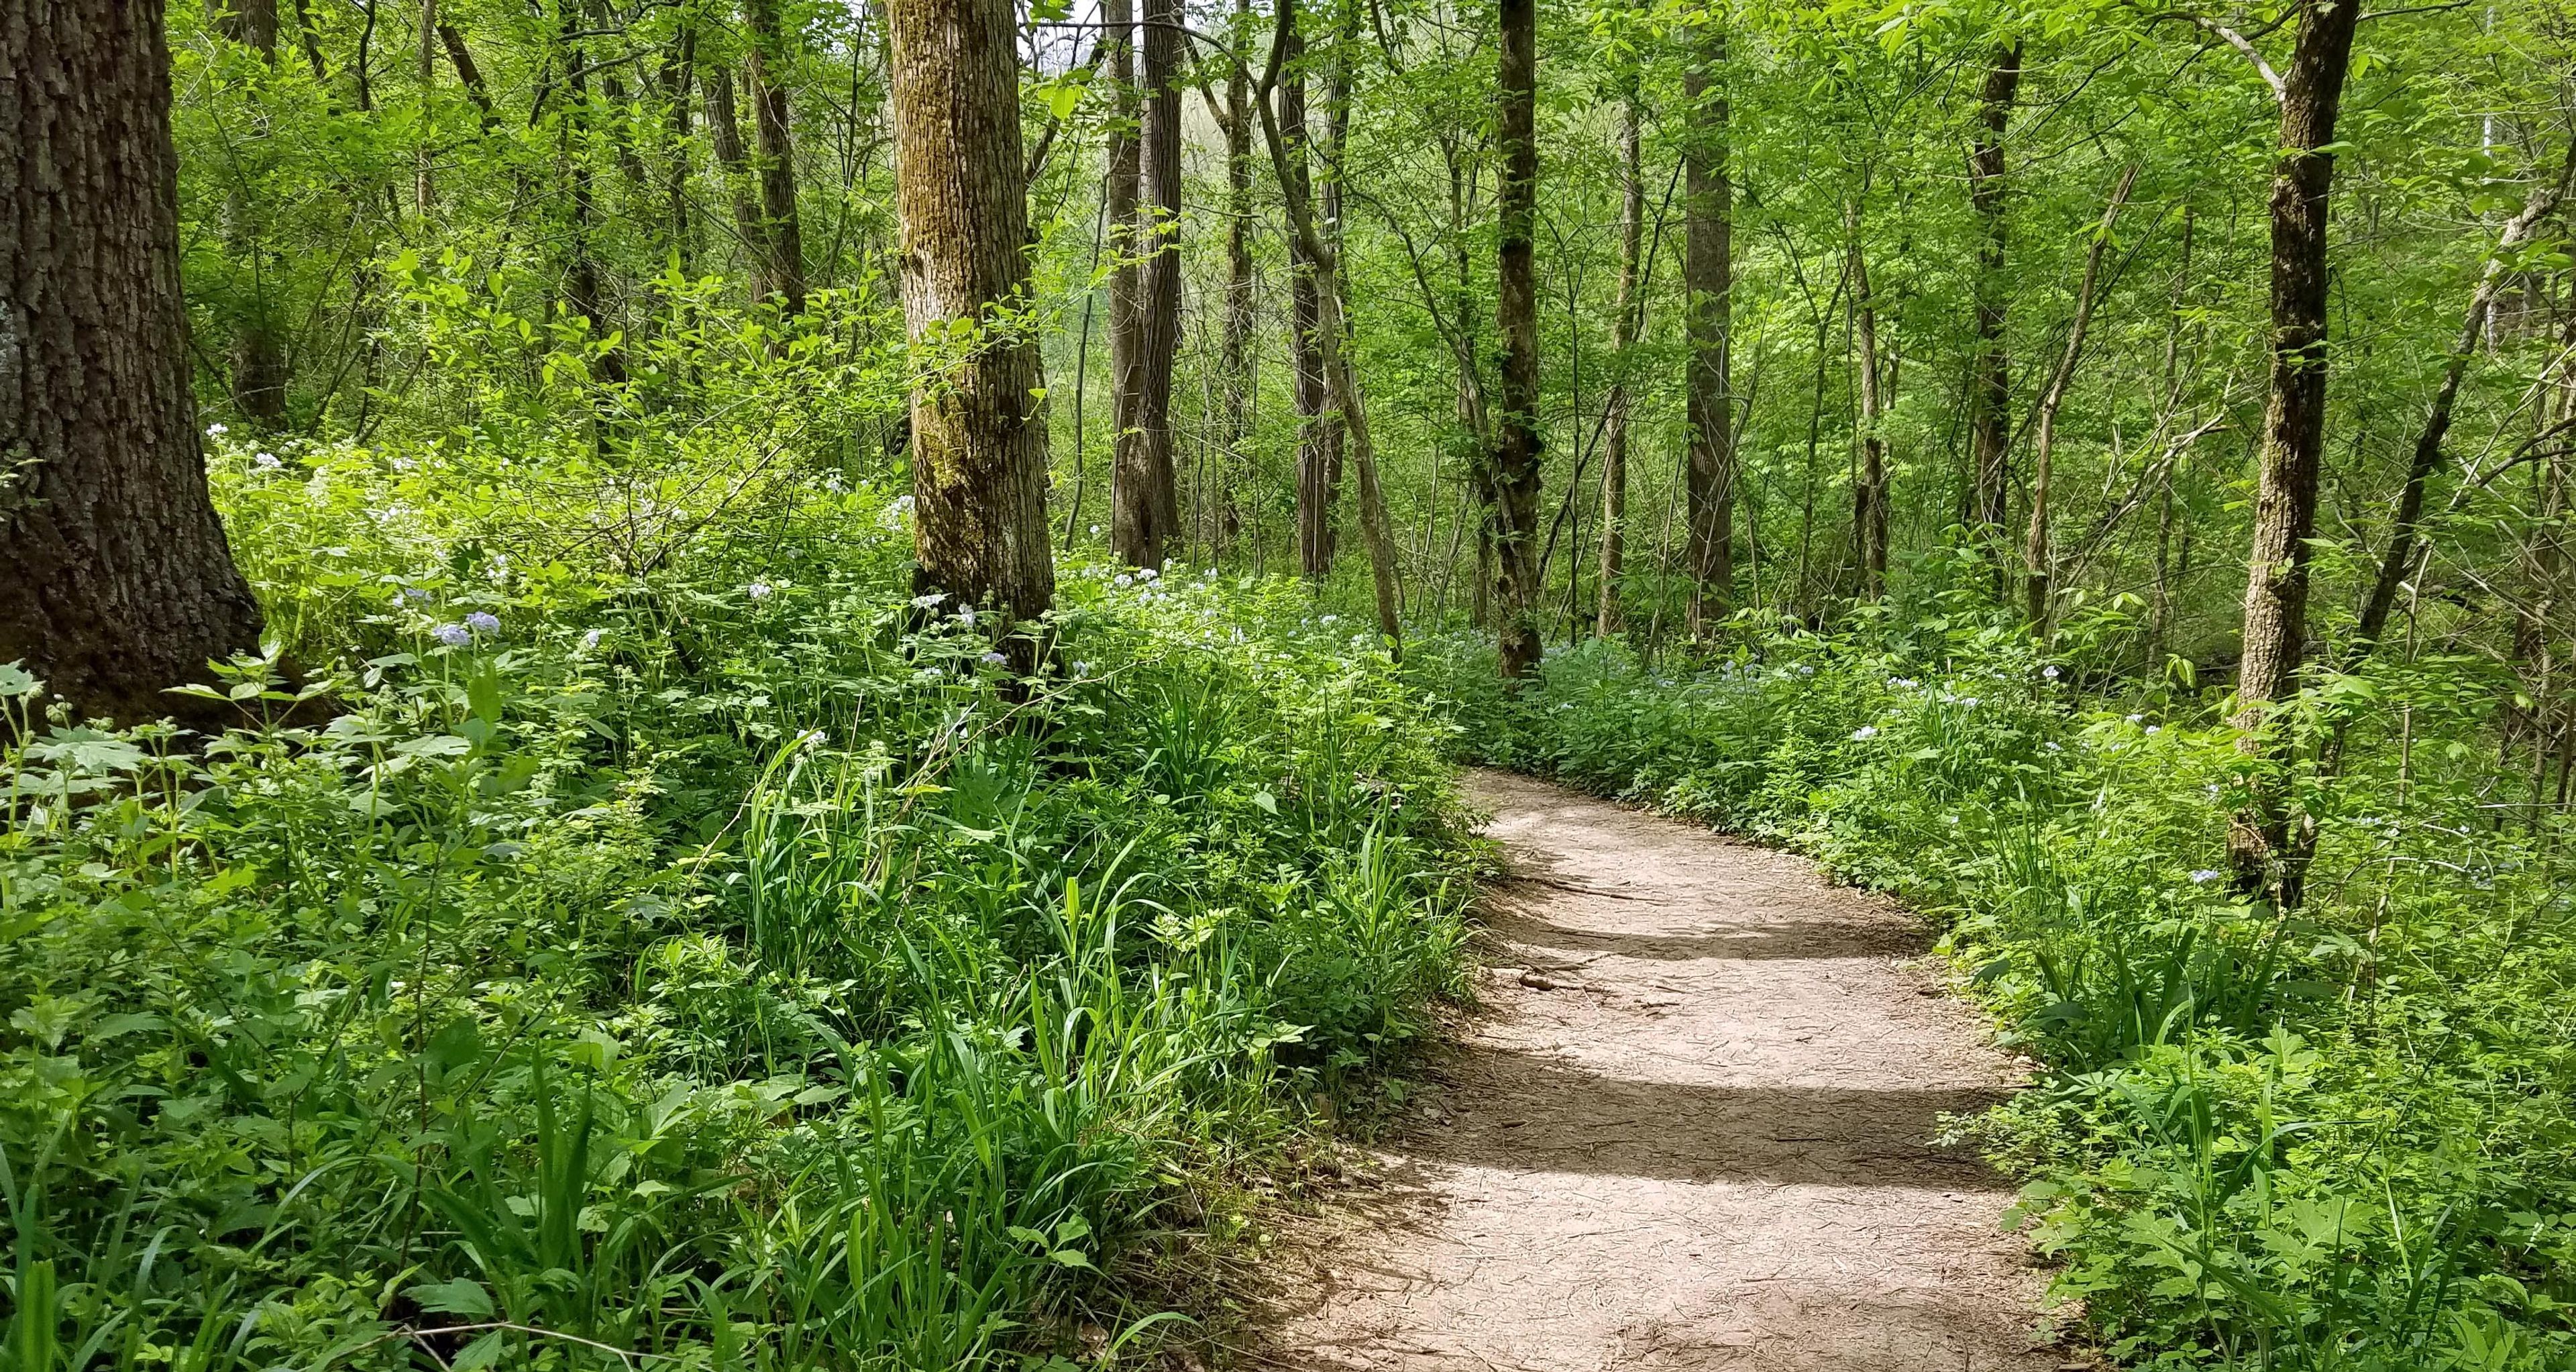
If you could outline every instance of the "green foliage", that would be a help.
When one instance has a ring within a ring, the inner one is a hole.
[[[1150,1329],[1113,1275],[1232,1232],[1225,1173],[1301,1126],[1309,1095],[1363,1096],[1458,978],[1459,839],[1438,733],[1382,657],[1302,625],[1298,592],[1249,580],[1068,569],[1051,662],[1029,679],[1001,667],[989,620],[901,590],[905,507],[859,484],[833,494],[804,465],[764,499],[668,514],[670,554],[635,563],[597,529],[666,490],[675,506],[743,471],[756,442],[706,442],[696,413],[624,421],[629,451],[659,448],[646,478],[550,433],[610,393],[585,381],[531,398],[525,424],[403,446],[213,444],[236,547],[315,683],[291,686],[276,653],[221,669],[241,726],[214,739],[90,726],[48,709],[24,672],[0,672],[0,1021],[0,1174],[15,1368],[611,1366],[644,1355],[697,1366],[980,1367],[1057,1344],[1085,1320]]]
[[[1532,770],[1796,846],[1851,880],[1901,893],[1936,920],[1963,985],[1998,1012],[2005,1043],[2045,1064],[2037,1085],[1973,1126],[2002,1163],[2033,1176],[2019,1207],[2056,1280],[2124,1363],[2276,1369],[2556,1369],[2576,1360],[2576,1134],[2575,927],[2564,815],[2500,818],[2491,796],[2521,781],[2484,750],[2429,742],[2469,734],[2472,702],[2492,699],[2494,669],[2460,661],[2390,665],[2322,683],[2299,702],[2312,738],[2347,729],[2339,771],[2303,767],[2304,808],[2323,825],[2306,907],[2288,916],[2230,898],[2221,868],[2227,816],[2242,793],[2244,763],[2212,697],[2117,682],[2098,667],[2128,650],[2119,618],[2078,621],[2054,659],[1957,596],[1896,608],[1832,635],[1740,617],[1714,655],[1682,666],[1644,663],[1622,643],[1597,641],[1558,651],[1518,696],[1494,682],[1490,650],[1469,640],[1442,641],[1416,670],[1450,704],[1473,759]]]

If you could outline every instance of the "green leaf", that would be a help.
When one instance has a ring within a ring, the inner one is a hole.
[[[418,1284],[408,1289],[407,1294],[426,1312],[460,1316],[471,1319],[486,1319],[493,1315],[495,1307],[487,1290],[478,1282],[470,1278],[460,1277],[444,1282]]]

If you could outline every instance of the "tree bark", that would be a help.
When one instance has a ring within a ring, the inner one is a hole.
[[[284,428],[287,418],[287,368],[277,309],[269,298],[270,256],[258,206],[262,198],[258,189],[243,182],[241,165],[234,165],[224,207],[222,226],[227,255],[249,271],[249,287],[237,296],[229,321],[232,333],[228,358],[229,392],[239,418],[265,431]],[[277,19],[275,0],[228,0],[219,11],[218,26],[225,37],[254,51],[271,71],[276,65]],[[268,118],[258,110],[256,95],[250,136],[264,139],[268,133]]]
[[[773,260],[762,210],[754,195],[755,178],[749,155],[742,142],[731,69],[718,65],[705,74],[704,86],[710,142],[733,214],[736,230],[751,264],[751,298],[756,303],[772,299],[778,287],[772,271]]]
[[[1847,206],[1848,268],[1858,358],[1862,464],[1854,489],[1854,534],[1862,600],[1877,601],[1884,595],[1888,553],[1889,503],[1882,424],[1884,412],[1877,333],[1876,300],[1869,281],[1862,231],[1862,206],[1858,196]]]
[[[1225,444],[1230,466],[1220,494],[1219,541],[1230,544],[1241,526],[1236,481],[1250,474],[1249,439],[1256,382],[1250,366],[1256,303],[1251,237],[1253,169],[1251,142],[1250,88],[1247,74],[1237,67],[1227,78],[1225,127],[1228,198],[1227,279],[1222,361],[1227,383]],[[1251,11],[1249,0],[1234,0],[1237,29],[1248,27]]]
[[[2334,161],[2331,145],[2358,17],[2359,0],[2300,0],[2298,32],[2291,65],[2282,82],[2280,149],[2271,194],[2270,378],[2248,571],[2238,696],[2239,749],[2257,761],[2248,802],[2233,818],[2229,839],[2230,866],[2238,889],[2248,895],[2267,893],[2280,908],[2296,907],[2303,877],[2292,861],[2286,766],[2290,746],[2272,715],[2273,706],[2293,692],[2304,651],[2311,539],[2317,508],[2327,386],[2328,216]]]
[[[754,40],[745,58],[747,92],[753,102],[762,231],[761,249],[765,256],[767,279],[788,315],[803,313],[807,288],[788,95],[779,75],[787,69],[792,53],[780,25],[774,0],[752,0],[745,6]]]
[[[1627,382],[1628,354],[1636,346],[1639,320],[1639,278],[1644,242],[1644,186],[1642,174],[1642,104],[1632,89],[1623,102],[1621,144],[1623,191],[1619,266],[1614,319],[1614,378],[1606,405],[1603,438],[1601,537],[1595,633],[1604,638],[1621,631],[1627,475],[1629,400]]]
[[[84,713],[132,721],[198,711],[174,707],[164,688],[206,678],[206,661],[258,646],[262,615],[230,553],[203,471],[181,293],[175,152],[170,129],[170,64],[159,0],[114,5],[25,0],[0,13],[0,449],[11,465],[0,477],[0,662],[19,660]]]
[[[915,385],[911,408],[917,590],[996,610],[1008,621],[1034,620],[1052,605],[1053,573],[1046,515],[1047,445],[1038,343],[1012,315],[1024,305],[1028,287],[1027,214],[1021,147],[1016,12],[1010,0],[885,0],[892,50],[892,104],[897,145],[897,197],[903,244],[903,293],[909,336],[939,373]],[[1041,649],[1033,637],[1013,636],[1009,650],[1026,667]],[[973,340],[960,348],[952,336],[962,326],[972,326]]]
[[[1537,162],[1535,132],[1536,0],[1499,0],[1498,129],[1500,172],[1497,184],[1498,237],[1496,322],[1502,355],[1487,487],[1494,505],[1497,632],[1501,673],[1507,679],[1519,679],[1538,663],[1541,652],[1536,534],[1541,450],[1534,244]]]
[[[1731,608],[1734,575],[1732,539],[1735,469],[1733,400],[1731,395],[1732,189],[1729,177],[1730,102],[1725,91],[1726,33],[1713,23],[1702,36],[1685,80],[1685,102],[1694,127],[1685,145],[1686,416],[1688,428],[1685,555],[1689,579],[1687,629],[1696,638]]]
[[[2383,635],[2398,594],[2416,559],[2424,498],[2430,478],[2441,467],[2444,444],[2467,365],[2482,340],[2507,273],[2507,257],[2528,242],[2569,191],[2571,176],[2576,176],[2576,144],[2571,144],[2569,155],[2554,181],[2535,186],[2521,211],[2505,226],[2472,294],[2458,341],[2448,358],[2412,454],[2408,473],[2400,494],[2388,546],[2363,609],[2344,666],[2349,671],[2369,655]]]
[[[1117,439],[1111,533],[1113,555],[1134,566],[1160,568],[1179,533],[1171,396],[1179,338],[1181,166],[1180,162],[1179,0],[1144,0],[1142,42],[1144,93],[1136,147],[1139,181],[1132,234],[1138,255],[1136,308],[1132,324],[1137,351],[1130,417]]]
[[[2119,216],[2134,185],[2137,169],[2134,163],[2125,169],[2107,204],[2088,250],[2064,351],[2040,401],[2037,412],[2029,518],[2025,551],[2027,582],[2026,609],[2030,625],[2043,643],[2049,638],[2054,604],[2052,552],[2050,537],[2052,466],[2055,421],[2084,347],[2102,261]]]
[[[2004,137],[2022,73],[2022,45],[2018,40],[1997,46],[1981,92],[1979,108],[1980,133],[1972,149],[1969,168],[1970,199],[1981,229],[1974,294],[1973,351],[1970,370],[1971,536],[1992,553],[1996,594],[2003,595],[2004,555],[1998,547],[2008,519],[2011,396],[2007,328],[2009,282],[2004,277],[2007,241]]]

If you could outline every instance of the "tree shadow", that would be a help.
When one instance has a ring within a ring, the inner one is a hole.
[[[1919,954],[1929,945],[1921,931],[1890,922],[1822,919],[1781,920],[1677,933],[1614,931],[1574,927],[1498,908],[1488,918],[1488,929],[1512,943],[1556,951],[1598,953],[1654,961],[1886,958]]]
[[[1876,1089],[1699,1085],[1607,1077],[1553,1059],[1473,1046],[1445,1064],[1459,1108],[1445,1125],[1426,1128],[1407,1151],[1424,1159],[1522,1172],[1560,1172],[1711,1183],[1762,1182],[1843,1186],[1912,1186],[1964,1191],[2009,1190],[2009,1184],[1969,1149],[1935,1144],[1943,1115],[1974,1115],[2005,1098],[2003,1090],[1947,1087]]]

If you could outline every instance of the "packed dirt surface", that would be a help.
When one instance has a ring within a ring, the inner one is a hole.
[[[1969,1152],[1934,1145],[1944,1115],[1975,1112],[2017,1084],[2015,1065],[1987,1043],[1975,1016],[1906,962],[1922,948],[1913,920],[1889,902],[1829,885],[1809,862],[1520,777],[1483,772],[1469,779],[1514,872],[1490,902],[1484,1012],[1434,1074],[1439,1088],[1402,1138],[1375,1155],[1312,1231],[1290,1234],[1262,1365],[1327,1370],[1594,1372],[1618,1369],[1799,1369],[1803,1372],[1975,1372],[2066,1367],[2070,1353],[2039,1344],[2038,1278],[2021,1264],[2022,1243],[1999,1227],[2008,1187]]]

